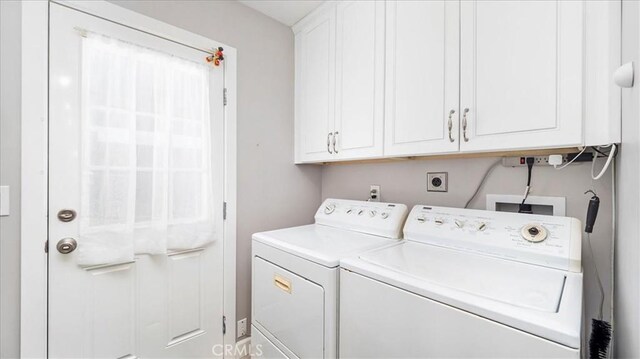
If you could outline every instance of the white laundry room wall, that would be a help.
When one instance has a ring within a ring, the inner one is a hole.
[[[328,197],[366,199],[370,183],[382,185],[382,200],[412,205],[419,203],[460,207],[472,193],[485,170],[496,158],[450,159],[399,161],[384,163],[319,166],[311,165],[293,166],[293,34],[289,28],[235,1],[112,1],[119,5],[238,48],[238,165],[237,318],[250,317],[250,235],[257,231],[309,223],[322,199]],[[12,186],[11,217],[0,217],[0,349],[0,358],[19,357],[19,266],[20,109],[20,6],[18,1],[0,1],[0,61],[1,73],[0,184]],[[638,310],[640,283],[638,232],[639,226],[638,166],[640,155],[638,123],[640,96],[637,88],[622,95],[634,104],[623,117],[623,149],[620,154],[619,207],[621,225],[617,241],[616,284],[616,354],[625,357],[640,357],[640,314]],[[601,181],[591,182],[588,163],[558,171],[548,168],[534,167],[531,195],[566,196],[568,215],[584,220],[588,198],[583,191],[593,188],[602,200],[599,217],[592,237],[597,264],[603,278],[606,292],[610,292],[611,207],[611,178],[608,173]],[[523,194],[527,169],[497,167],[471,207],[483,208],[486,193]],[[587,285],[587,321],[595,312],[599,298],[593,275],[593,262],[585,250],[584,262]],[[449,171],[449,193],[426,193],[426,171]],[[625,1],[625,16],[630,16],[625,26],[632,24],[635,38],[632,59],[638,61],[640,4]],[[606,320],[611,304],[608,299],[605,303]]]
[[[10,185],[10,216],[0,216],[0,358],[15,358],[19,356],[20,338],[19,339],[20,278],[19,274],[20,268],[20,148],[21,80],[20,75],[21,63],[21,4],[17,1],[0,1],[0,185]]]
[[[463,207],[476,188],[485,172],[498,158],[486,158],[407,160],[394,161],[385,163],[353,164],[340,164],[324,166],[322,177],[322,198],[342,198],[363,200],[368,198],[369,185],[381,185],[381,201],[404,203],[411,207],[416,204],[424,204],[440,206]],[[584,195],[585,190],[593,189],[601,199],[599,214],[591,237],[595,259],[603,281],[604,290],[607,295],[604,305],[604,315],[606,320],[610,319],[611,265],[612,226],[612,184],[611,169],[598,181],[591,180],[591,163],[580,163],[558,171],[549,166],[533,167],[531,195],[540,196],[566,197],[566,207],[567,215],[584,221],[590,195]],[[486,194],[500,194],[523,195],[527,178],[527,167],[512,168],[499,165],[491,174],[470,208],[485,209]],[[589,327],[591,319],[597,312],[601,296],[594,277],[594,262],[590,256],[585,242],[583,240],[583,263],[585,280],[586,306],[585,322]],[[448,193],[426,192],[426,172],[448,172]],[[604,161],[599,161],[598,166],[602,165]],[[591,330],[587,327],[586,334]]]

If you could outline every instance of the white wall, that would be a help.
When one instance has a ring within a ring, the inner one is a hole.
[[[20,94],[21,28],[20,20],[21,14],[21,7],[18,1],[0,1],[0,141],[0,185],[9,185],[11,190],[11,216],[0,218],[0,358],[14,358],[19,356],[19,325],[20,285],[19,281],[20,259],[20,196],[20,105],[21,98]]]
[[[636,358],[640,357],[640,248],[639,240],[640,222],[640,190],[639,186],[640,172],[640,13],[640,4],[635,1],[623,1],[623,63],[634,60],[635,70],[635,86],[631,89],[622,89],[622,140],[623,144],[619,159],[618,174],[618,223],[616,244],[615,285],[615,325],[614,348],[617,357]]]
[[[463,207],[476,188],[486,170],[498,158],[470,158],[464,159],[410,160],[376,164],[331,165],[324,167],[322,179],[322,198],[328,197],[366,200],[370,184],[381,185],[381,200],[389,202],[397,202],[409,205],[424,204],[457,207]],[[590,174],[590,162],[571,166],[559,171],[549,167],[533,167],[531,195],[553,196],[566,197],[567,215],[584,221],[590,195],[584,195],[585,190],[592,189],[599,195],[601,202],[598,218],[591,237],[597,264],[602,278],[606,294],[611,292],[611,262],[610,258],[612,230],[612,192],[611,170],[599,181],[592,181]],[[523,196],[527,173],[526,167],[516,168],[504,167],[500,165],[492,173],[475,201],[471,204],[470,208],[485,209],[486,194],[510,194]],[[586,300],[585,323],[589,326],[592,317],[596,315],[601,295],[595,282],[593,262],[583,240],[583,259]],[[426,172],[448,172],[449,180],[449,191],[445,193],[426,192]],[[609,320],[611,304],[609,294],[604,304],[605,319]],[[588,327],[584,330],[589,333]]]

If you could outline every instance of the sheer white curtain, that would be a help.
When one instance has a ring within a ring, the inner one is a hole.
[[[211,166],[211,135],[209,91],[209,77],[210,67],[139,46],[88,32],[82,43],[81,185],[81,203],[78,263],[83,266],[132,260],[135,254],[161,254],[173,249],[177,250],[201,247],[215,240],[214,229]]]

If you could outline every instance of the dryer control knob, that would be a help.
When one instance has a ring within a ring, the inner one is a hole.
[[[478,223],[477,228],[476,226],[477,231],[483,231],[487,228],[487,224],[483,222],[479,222],[481,223]]]
[[[389,216],[390,215],[386,212],[382,212],[381,215],[382,219],[387,219]]]
[[[324,211],[324,213],[328,215],[332,214],[335,210],[336,206],[334,204],[330,204],[330,205],[325,206]]]
[[[426,217],[423,215],[421,215],[417,217],[416,220],[420,223],[425,223],[426,221]]]
[[[378,213],[374,210],[370,210],[368,213],[370,217],[376,217],[374,216]]]
[[[436,225],[441,225],[445,223],[445,220],[442,218],[436,218],[434,221]]]
[[[457,227],[459,228],[463,228],[465,224],[464,221],[456,219],[454,222]]]

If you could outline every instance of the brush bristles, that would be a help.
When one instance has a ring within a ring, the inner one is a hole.
[[[592,329],[591,336],[589,342],[589,350],[591,359],[607,359],[607,354],[608,349],[612,336],[612,329],[610,323],[600,320],[592,319]]]

